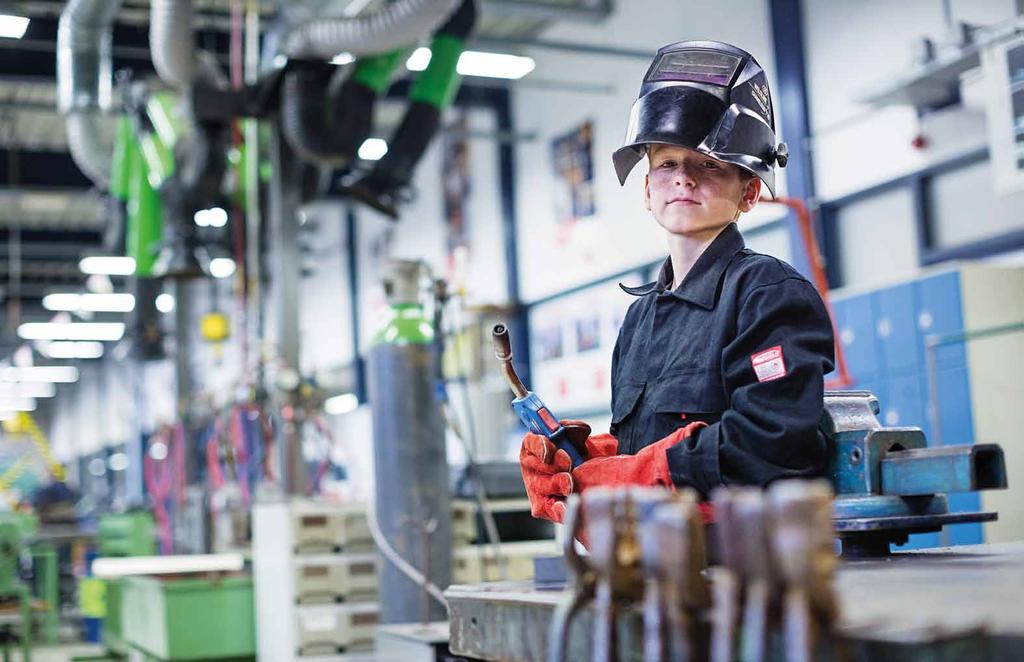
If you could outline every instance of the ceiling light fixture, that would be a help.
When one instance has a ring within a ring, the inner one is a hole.
[[[536,65],[534,60],[529,57],[508,54],[477,51],[464,51],[461,55],[457,64],[457,71],[460,75],[467,76],[487,77],[514,80],[520,79],[534,70]],[[428,47],[419,47],[407,58],[406,67],[411,71],[424,71],[430,63],[432,53]]]
[[[54,341],[37,344],[37,350],[43,355],[51,359],[97,359],[103,356],[104,350],[103,342],[93,341]]]
[[[50,398],[56,396],[56,388],[52,382],[0,382],[0,398]]]
[[[135,270],[135,261],[133,257],[119,256],[89,256],[81,259],[79,263],[79,267],[82,272],[88,274],[95,274],[112,276],[126,276],[134,274]]]
[[[104,341],[118,341],[124,336],[125,324],[120,322],[52,323],[37,323],[23,323],[18,328],[18,336],[27,340],[81,340]]]
[[[73,383],[79,380],[79,370],[73,366],[27,366],[25,367],[12,367],[0,368],[0,382]]]
[[[381,159],[388,152],[388,146],[385,140],[378,138],[367,138],[362,144],[358,151],[358,157],[363,160],[374,161]]]
[[[168,293],[162,293],[155,298],[155,305],[158,311],[165,314],[172,312],[175,307],[175,301],[174,296]]]
[[[21,39],[24,35],[30,22],[30,18],[14,15],[0,14],[0,37],[15,39]]]
[[[223,257],[212,258],[209,267],[209,274],[215,278],[227,278],[234,274],[236,269],[236,265],[234,259]]]
[[[83,294],[71,293],[55,293],[44,296],[42,303],[43,307],[52,311],[66,311],[75,312],[79,311],[98,312],[130,312],[134,309],[135,303],[134,295],[127,293],[87,293]]]

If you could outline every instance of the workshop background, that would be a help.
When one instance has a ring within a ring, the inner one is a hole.
[[[632,298],[618,287],[651,281],[666,254],[663,234],[641,203],[642,171],[618,186],[610,156],[621,144],[631,106],[657,47],[689,38],[733,43],[753,54],[766,71],[790,163],[777,173],[780,200],[765,199],[738,223],[749,247],[787,261],[827,291],[843,362],[827,379],[829,389],[869,390],[877,399],[880,426],[922,428],[930,446],[1000,444],[1007,489],[949,493],[949,513],[997,512],[999,516],[915,533],[892,551],[1024,541],[1024,104],[1024,5],[1018,0],[675,0],[195,0],[11,0],[0,5],[0,510],[0,645],[40,659],[388,659],[448,642],[445,610],[398,569],[401,559],[445,585],[532,579],[534,556],[559,554],[558,527],[531,518],[517,463],[523,431],[492,345],[493,325],[507,324],[518,376],[560,417],[585,419],[599,432],[610,425],[610,358],[618,329]],[[433,621],[429,636],[384,624]]]

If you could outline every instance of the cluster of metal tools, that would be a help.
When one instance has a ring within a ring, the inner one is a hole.
[[[588,605],[593,605],[592,660],[603,662],[621,659],[620,650],[636,650],[627,622],[639,609],[642,618],[642,648],[644,661],[715,661],[784,659],[797,661],[834,657],[834,640],[829,636],[838,615],[831,582],[836,564],[832,543],[832,490],[824,481],[785,481],[764,492],[751,488],[717,490],[714,496],[717,524],[707,528],[721,556],[722,566],[708,570],[705,543],[706,529],[693,491],[668,492],[657,488],[591,489],[580,498],[573,497],[568,508],[564,549],[571,576],[570,586],[552,624],[549,652],[551,662],[567,660],[570,626]],[[579,554],[572,538],[588,538],[589,556]]]

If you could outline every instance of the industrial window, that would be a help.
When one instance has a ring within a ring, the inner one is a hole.
[[[1011,231],[1024,229],[1024,192],[999,197],[994,193],[990,161],[985,160],[934,176],[927,183],[926,192],[928,208],[931,213],[933,248],[949,248],[1001,235]]]

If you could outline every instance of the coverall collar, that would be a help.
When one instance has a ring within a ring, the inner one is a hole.
[[[694,264],[678,288],[670,291],[674,276],[670,257],[665,259],[656,281],[636,287],[619,286],[626,292],[635,296],[642,296],[655,292],[667,292],[676,297],[707,309],[713,309],[720,281],[725,269],[737,252],[746,247],[741,234],[734,222],[726,226],[701,255]]]

